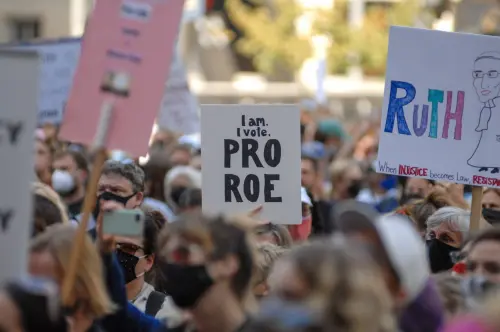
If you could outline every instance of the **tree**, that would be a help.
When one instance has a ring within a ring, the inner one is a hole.
[[[237,41],[237,49],[243,54],[252,57],[256,68],[263,73],[270,74],[274,73],[278,64],[292,71],[299,69],[302,64],[311,54],[311,47],[309,41],[306,39],[299,38],[295,32],[295,20],[300,14],[300,8],[291,0],[276,0],[272,2],[276,13],[275,15],[268,6],[261,6],[254,8],[250,8],[241,3],[241,0],[226,0],[226,10],[234,25],[243,31],[244,36]]]
[[[328,60],[329,72],[333,74],[344,74],[351,63],[352,54],[356,54],[366,75],[383,75],[386,61],[389,29],[391,25],[413,25],[418,9],[417,0],[404,0],[394,5],[383,7],[376,7],[368,10],[361,29],[352,29],[347,19],[348,0],[337,0],[334,7],[329,10],[317,11],[312,33],[330,36],[333,44],[328,51]],[[241,0],[226,0],[226,8],[233,23],[244,32],[244,37],[237,41],[237,49],[244,54],[253,58],[255,67],[260,71],[268,74],[273,73],[278,63],[295,72],[312,53],[311,45],[307,38],[302,38],[296,35],[295,23],[302,13],[302,9],[292,0],[273,0],[273,12],[266,6],[261,6],[257,8],[249,8],[241,3]]]

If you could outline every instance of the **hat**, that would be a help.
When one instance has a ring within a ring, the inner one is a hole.
[[[306,189],[303,187],[301,187],[301,202],[306,204],[310,206],[312,206],[312,202],[310,197],[307,193]]]
[[[342,125],[339,121],[332,119],[328,119],[330,120],[324,120],[319,122],[318,124],[317,131],[322,134],[329,136],[334,136],[342,139],[346,138],[346,134]]]
[[[428,279],[430,274],[426,248],[421,238],[414,228],[408,217],[400,215],[393,214],[380,217],[374,224],[386,252],[396,273],[398,274],[401,284],[407,295],[407,302],[414,300],[424,288]]]

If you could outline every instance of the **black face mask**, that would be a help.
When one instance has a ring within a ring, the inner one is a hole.
[[[352,198],[354,198],[358,195],[362,188],[362,181],[356,180],[354,182],[353,180],[349,186],[348,185],[347,191],[348,195]]]
[[[140,258],[125,252],[119,249],[116,250],[116,255],[121,267],[124,274],[125,282],[127,284],[138,278],[140,276],[137,276],[135,270],[136,266],[139,261]]]
[[[204,265],[184,265],[161,262],[160,261],[159,266],[166,279],[165,288],[166,293],[172,297],[172,299],[177,306],[182,309],[187,309],[195,307],[197,303],[211,286],[213,285],[213,280],[209,275]]]
[[[432,273],[436,273],[448,270],[452,268],[454,264],[452,261],[450,253],[458,251],[460,250],[447,244],[437,239],[430,240],[426,240],[429,252],[429,257],[430,265]]]
[[[488,208],[483,208],[482,213],[482,214],[484,218],[489,224],[493,225],[500,224],[500,210]]]
[[[180,205],[180,201],[182,196],[188,188],[184,186],[175,186],[173,187],[172,187],[170,192],[170,196],[173,202],[178,206]]]
[[[133,195],[123,197],[110,192],[105,191],[97,197],[96,204],[94,208],[93,215],[94,219],[97,220],[100,210],[100,204],[101,200],[112,201],[119,203],[125,206],[130,199],[136,195],[136,193],[132,194]]]

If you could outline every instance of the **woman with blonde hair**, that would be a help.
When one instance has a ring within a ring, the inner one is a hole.
[[[83,331],[87,332],[102,331],[99,320],[113,313],[116,308],[108,294],[104,279],[103,263],[97,248],[87,236],[83,242],[79,264],[76,274],[73,292],[73,306],[70,311],[70,322],[75,331]],[[61,287],[69,265],[71,251],[76,235],[76,229],[70,225],[55,225],[50,227],[43,233],[34,238],[30,246],[29,269],[30,274],[34,276],[48,278],[55,281]]]
[[[262,307],[261,318],[266,317],[283,318],[283,324],[293,328],[293,322],[299,321],[318,328],[317,331],[372,332],[387,332],[396,330],[396,323],[392,313],[393,305],[385,284],[381,269],[374,262],[366,251],[360,247],[359,243],[349,242],[342,236],[335,236],[331,242],[315,242],[293,249],[274,264],[269,280],[272,293]]]

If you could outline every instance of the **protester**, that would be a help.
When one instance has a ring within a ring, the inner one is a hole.
[[[252,304],[251,284],[254,265],[253,251],[245,230],[228,220],[221,218],[208,219],[199,215],[190,214],[181,217],[176,222],[167,224],[160,236],[159,243],[160,267],[166,278],[166,291],[172,298],[175,304],[180,308],[188,311],[194,319],[189,323],[170,331],[188,331],[190,325],[194,325],[198,331],[209,332],[225,332],[242,331],[249,318],[248,314]]]
[[[191,162],[191,160],[193,153],[193,147],[187,144],[179,144],[175,146],[171,150],[170,154],[170,158],[169,158],[172,166],[174,167],[179,166],[189,166]]]
[[[52,179],[52,187],[63,199],[67,207],[69,218],[73,219],[81,212],[85,195],[85,188],[89,173],[89,168],[88,163],[84,155],[79,152],[71,150],[66,150],[55,154],[52,166],[53,170]]]
[[[202,192],[201,188],[187,188],[182,194],[179,201],[178,209],[178,213],[184,213],[201,212],[202,206]]]
[[[96,205],[92,214],[92,218],[89,222],[88,227],[89,232],[93,238],[96,238],[96,221],[102,217],[102,205],[104,201],[110,201],[114,204],[127,209],[133,209],[139,207],[142,203],[144,196],[144,173],[139,166],[132,162],[121,162],[112,160],[108,160],[104,165],[102,171],[98,184],[97,197]],[[79,214],[74,222],[78,223],[81,218]]]
[[[452,253],[459,251],[469,232],[470,212],[454,207],[445,207],[438,210],[427,219],[427,243],[429,251],[429,258],[431,270],[434,273],[448,270],[452,268],[454,263],[452,257]]]
[[[146,213],[144,225],[143,238],[116,236],[115,238],[117,247],[116,254],[119,262],[122,268],[125,279],[127,295],[128,300],[143,312],[159,319],[164,319],[173,326],[178,325],[182,322],[182,314],[173,304],[170,298],[164,294],[155,290],[156,286],[162,286],[161,273],[157,273],[156,256],[155,258],[158,231],[160,227],[166,223],[160,212],[154,211]],[[146,282],[146,278],[150,280],[152,284]]]
[[[284,248],[291,248],[293,244],[293,240],[286,226],[270,223],[266,223],[256,227],[254,232],[259,242],[267,242],[278,246]]]
[[[500,223],[500,190],[495,188],[488,188],[484,190],[482,200],[482,214],[485,220],[490,224],[495,225]]]
[[[368,253],[356,243],[348,243],[344,238],[337,236],[330,241],[324,242],[312,242],[311,244],[295,248],[276,262],[269,278],[271,293],[261,307],[260,316],[277,318],[286,325],[298,320],[310,326],[316,326],[316,331],[395,331],[395,322],[391,312],[392,308],[390,297],[385,287],[381,272],[369,257]]]
[[[440,297],[443,304],[446,316],[446,320],[449,321],[453,319],[466,312],[466,305],[465,296],[462,284],[462,280],[460,277],[451,275],[451,274],[446,272],[434,275],[433,278],[436,283],[437,289]]]
[[[491,283],[500,285],[500,229],[492,228],[483,231],[476,236],[471,240],[466,261],[467,275],[472,276],[479,276],[484,278]]]
[[[307,240],[311,234],[312,230],[312,215],[311,210],[312,204],[311,199],[304,188],[302,186],[301,191],[301,201],[302,213],[301,220],[300,224],[293,224],[288,226],[288,229],[292,238],[294,242],[299,243]]]
[[[165,152],[163,151],[151,154],[149,159],[143,167],[145,175],[145,191],[144,189],[145,196],[143,204],[161,212],[167,220],[173,220],[174,216],[172,211],[166,203],[163,181],[170,168],[170,163]]]
[[[40,331],[61,332],[72,332],[68,323],[62,313],[57,288],[52,282],[46,280],[30,278],[4,284],[0,290],[0,331],[5,332],[36,332]]]
[[[432,190],[434,186],[434,181],[422,178],[406,178],[406,182],[404,187],[403,196],[408,197],[414,195],[416,195],[421,198],[424,198],[428,196]]]
[[[39,182],[34,182],[32,190],[33,194],[34,216],[33,232],[31,233],[35,236],[43,232],[48,227],[51,225],[61,223],[66,224],[68,223],[68,219],[64,204],[58,195],[49,186]]]
[[[372,205],[381,213],[387,213],[392,211],[398,207],[399,203],[398,199],[399,197],[398,184],[397,177],[395,176],[376,173],[374,167],[369,167],[366,177],[368,187],[361,190],[356,199],[359,201]]]
[[[102,262],[98,251],[89,238],[84,238],[78,269],[76,273],[73,294],[73,305],[68,309],[73,328],[77,331],[93,332],[103,328],[99,320],[113,313],[117,308],[110,298],[105,283]],[[31,275],[56,281],[61,288],[69,264],[71,251],[77,230],[68,225],[54,225],[35,238],[30,246],[29,271]]]
[[[43,138],[40,137],[35,140],[35,172],[38,179],[41,182],[48,185],[51,185],[52,163],[53,152]]]
[[[434,284],[430,277],[426,249],[423,242],[414,229],[409,220],[397,215],[391,215],[379,217],[376,212],[358,204],[345,204],[337,217],[340,231],[352,237],[359,239],[371,247],[370,251],[378,264],[383,269],[387,287],[393,298],[395,305],[395,311],[398,316],[400,329],[405,332],[419,331],[432,332],[437,331],[442,326],[444,319],[443,307]]]
[[[171,169],[166,175],[164,181],[164,189],[166,201],[171,209],[177,214],[178,212],[181,197],[187,188],[196,188],[201,189],[201,173],[195,169],[189,166],[178,166]],[[169,220],[170,223],[173,220]]]
[[[331,180],[332,186],[331,199],[335,202],[356,198],[363,186],[363,176],[362,171],[357,161],[350,159],[346,159],[342,160],[338,160],[333,162],[330,168]]]
[[[287,253],[289,249],[281,247],[271,243],[262,243],[257,246],[256,267],[256,271],[254,276],[253,287],[253,292],[256,298],[260,299],[269,295],[270,289],[268,279],[269,276],[274,263],[282,256]]]

